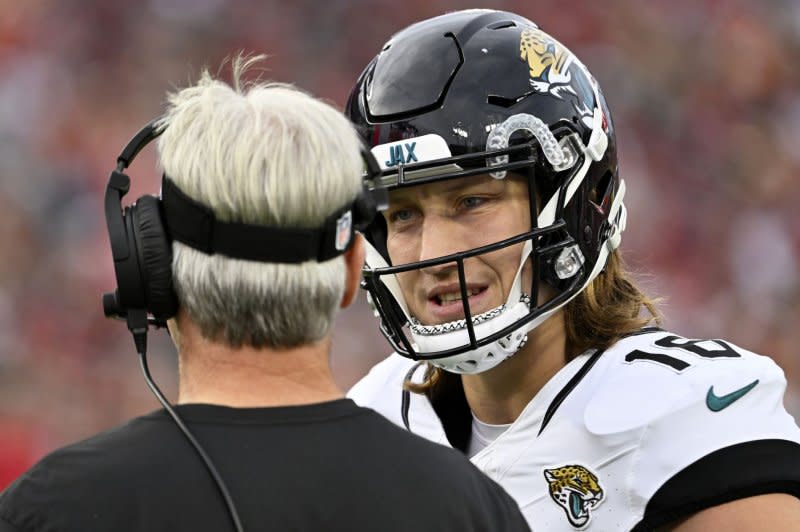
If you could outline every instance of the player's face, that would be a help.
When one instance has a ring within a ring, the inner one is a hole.
[[[384,213],[388,229],[387,248],[394,266],[440,257],[490,244],[528,231],[531,227],[527,183],[523,178],[510,175],[499,180],[486,175],[443,181],[392,191],[388,209]],[[456,262],[399,273],[397,278],[411,314],[424,325],[434,325],[464,318],[464,313]],[[519,267],[523,243],[466,259],[464,265],[470,313],[474,316],[505,303]],[[530,286],[530,267],[527,263],[523,271],[523,292]]]

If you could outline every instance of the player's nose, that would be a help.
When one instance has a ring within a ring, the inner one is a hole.
[[[427,216],[424,222],[421,234],[420,251],[420,261],[436,259],[466,250],[468,248],[463,230],[457,222],[446,217],[434,215]],[[424,272],[433,275],[441,276],[457,270],[457,261],[451,261],[440,264],[435,264],[422,268]]]

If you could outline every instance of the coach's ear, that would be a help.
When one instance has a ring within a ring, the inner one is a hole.
[[[182,347],[181,342],[181,326],[186,324],[187,319],[188,319],[185,313],[180,306],[176,315],[168,320],[167,321],[167,330],[177,350],[180,352]]]
[[[345,308],[351,305],[359,288],[361,278],[361,274],[365,259],[365,249],[362,235],[358,233],[354,233],[354,240],[351,246],[345,251],[344,256],[346,267],[346,281],[344,293],[341,302],[340,307]]]

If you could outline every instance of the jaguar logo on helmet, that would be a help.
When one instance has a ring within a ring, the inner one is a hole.
[[[570,85],[571,79],[570,67],[575,59],[569,50],[547,34],[537,28],[527,28],[520,33],[520,58],[528,63],[531,87],[537,92],[550,94],[561,99],[560,93],[565,91],[576,94]]]

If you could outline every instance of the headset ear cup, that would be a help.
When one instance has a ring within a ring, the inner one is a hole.
[[[136,239],[140,265],[144,279],[145,298],[147,309],[157,319],[166,320],[172,317],[177,313],[178,303],[172,281],[172,247],[163,222],[161,203],[157,197],[148,195],[139,198],[134,209],[135,217],[133,221],[137,235]]]

